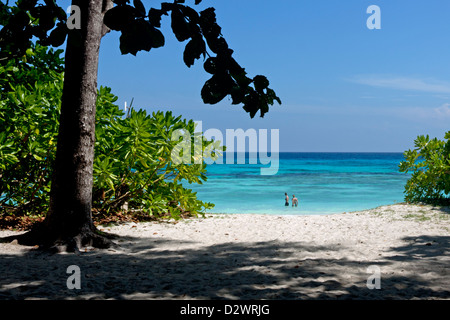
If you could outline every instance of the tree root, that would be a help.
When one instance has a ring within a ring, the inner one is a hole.
[[[23,234],[6,237],[0,239],[0,242],[6,243],[16,240],[18,244],[28,246],[38,246],[40,249],[54,253],[69,252],[81,252],[92,248],[105,249],[118,246],[111,240],[118,237],[117,236],[101,232],[94,227],[83,229],[77,232],[70,232],[70,233],[58,231],[54,232],[46,228],[44,224],[38,224],[31,230]]]

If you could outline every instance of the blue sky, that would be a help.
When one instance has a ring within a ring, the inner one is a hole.
[[[203,69],[201,59],[190,69],[185,66],[182,59],[184,44],[177,42],[170,29],[170,17],[163,19],[163,29],[166,39],[165,47],[133,56],[121,56],[119,49],[119,33],[110,33],[102,40],[98,84],[108,86],[119,96],[119,106],[134,99],[134,107],[149,110],[170,110],[185,117],[203,122],[203,129],[216,128],[225,132],[225,129],[280,129],[280,151],[321,152],[401,152],[413,147],[413,141],[419,133],[441,138],[450,128],[450,26],[449,22],[450,0],[413,1],[353,0],[340,1],[326,0],[204,0],[198,9],[215,6],[219,25],[237,60],[251,76],[262,74],[267,76],[283,104],[274,106],[264,118],[251,119],[241,106],[233,106],[228,98],[214,106],[202,104],[200,90],[209,76]],[[365,24],[370,15],[366,11],[371,4],[381,8],[381,30],[369,30]],[[158,1],[142,0],[148,10],[151,5],[159,7]]]

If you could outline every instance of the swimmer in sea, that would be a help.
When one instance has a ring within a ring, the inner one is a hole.
[[[292,200],[292,205],[293,207],[297,207],[298,205],[298,200],[295,196],[294,194]]]

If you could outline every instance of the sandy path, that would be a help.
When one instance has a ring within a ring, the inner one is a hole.
[[[12,243],[0,243],[0,299],[250,299],[450,299],[450,212],[427,206],[393,205],[360,212],[322,216],[219,215],[209,216],[205,219],[188,220],[175,223],[152,223],[130,224],[100,228],[104,231],[120,235],[119,248],[106,250],[89,250],[84,253],[51,255]],[[80,267],[81,289],[69,290],[66,285],[67,269],[71,264]],[[368,289],[366,280],[379,269],[381,289]],[[12,231],[0,231],[0,237],[11,235]]]

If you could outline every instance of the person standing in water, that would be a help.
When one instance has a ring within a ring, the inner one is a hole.
[[[292,200],[292,205],[293,207],[297,207],[298,205],[298,200],[295,196],[294,194]]]
[[[285,194],[285,206],[289,206],[289,198],[286,192]]]

